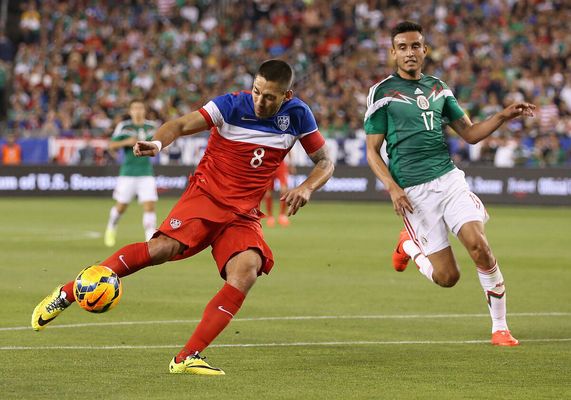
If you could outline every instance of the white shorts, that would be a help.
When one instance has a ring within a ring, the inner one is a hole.
[[[404,220],[405,226],[411,237],[425,255],[429,255],[450,246],[448,235],[449,230],[456,236],[464,224],[471,221],[487,222],[489,216],[482,202],[469,188],[466,182],[464,172],[456,168],[455,169],[434,180],[404,189],[414,208],[414,213],[406,213]]]
[[[136,195],[139,203],[154,201],[158,201],[158,197],[155,178],[152,176],[142,176],[138,177],[128,176],[118,176],[117,183],[113,195],[113,199],[120,203],[127,204],[131,202]]]

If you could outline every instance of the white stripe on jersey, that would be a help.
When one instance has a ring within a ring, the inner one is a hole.
[[[203,109],[207,111],[211,118],[213,123],[218,127],[220,127],[224,122],[223,117],[215,103],[213,101],[209,101],[206,105],[203,106]]]
[[[372,103],[374,99],[374,94],[378,86],[390,79],[393,78],[393,75],[388,76],[388,77],[374,85],[370,88],[369,93],[367,99],[367,106],[369,107]]]
[[[288,134],[271,133],[267,132],[250,129],[226,123],[225,123],[218,129],[221,136],[229,140],[253,144],[266,146],[279,149],[287,149],[291,147],[295,144],[296,138],[295,136]]]
[[[226,139],[234,141],[247,143],[266,146],[279,149],[288,149],[294,145],[297,139],[294,135],[282,133],[274,133],[241,127],[225,122],[222,115],[214,102],[210,101],[203,107],[209,114],[213,122],[218,128],[220,135]],[[302,137],[314,131],[299,135]]]

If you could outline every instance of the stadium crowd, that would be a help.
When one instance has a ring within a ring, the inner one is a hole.
[[[453,90],[460,103],[475,121],[486,118],[508,103],[524,99],[538,105],[537,119],[513,121],[478,146],[467,146],[451,132],[449,136],[451,151],[456,162],[503,166],[558,166],[571,164],[571,36],[565,33],[571,17],[571,4],[563,0],[438,0],[427,2],[388,0],[158,0],[154,1],[134,0],[123,2],[79,0],[30,2],[22,3],[18,40],[11,40],[0,31],[0,93],[7,110],[5,117],[8,130],[23,135],[74,137],[86,131],[97,136],[108,136],[124,115],[129,101],[134,98],[147,98],[152,117],[163,121],[196,109],[213,97],[228,90],[250,89],[254,70],[261,60],[276,57],[282,58],[294,65],[297,75],[296,94],[310,105],[315,114],[322,133],[329,138],[364,137],[363,119],[368,88],[394,71],[389,56],[391,27],[403,19],[417,20],[424,26],[429,50],[426,71],[443,79]]]

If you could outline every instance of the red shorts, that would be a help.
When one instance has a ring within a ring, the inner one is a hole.
[[[225,267],[228,261],[235,255],[249,249],[256,249],[262,258],[262,267],[260,273],[269,273],[274,264],[273,255],[269,247],[264,240],[261,225],[258,219],[249,218],[235,213],[215,202],[191,181],[186,190],[161,225],[158,231],[188,246],[184,252],[172,258],[171,261],[186,258],[198,253],[208,247],[212,246],[212,254],[217,264],[221,276],[225,279]]]

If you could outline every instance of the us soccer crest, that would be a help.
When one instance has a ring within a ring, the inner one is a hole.
[[[284,131],[289,127],[290,123],[290,119],[289,115],[279,115],[281,116],[277,116],[277,123],[279,128],[283,131]]]

